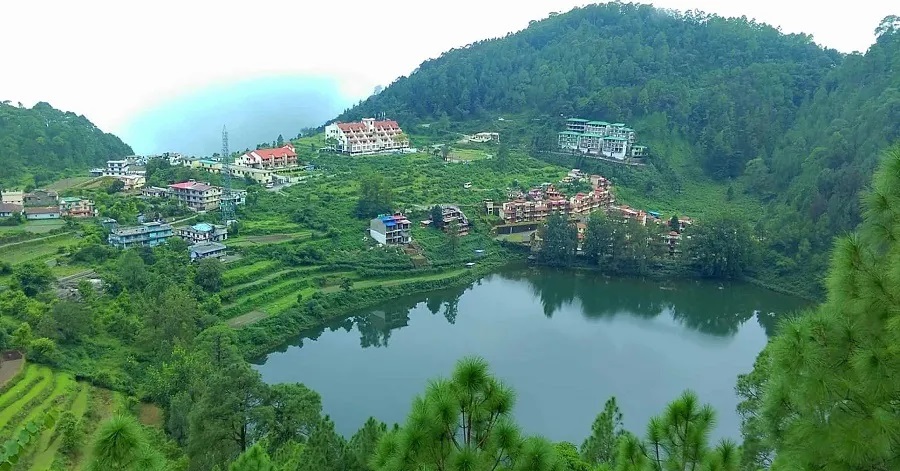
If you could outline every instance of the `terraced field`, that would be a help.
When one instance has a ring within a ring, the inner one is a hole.
[[[100,422],[112,414],[115,402],[120,401],[116,393],[94,387],[86,383],[77,382],[69,373],[56,372],[44,366],[28,365],[18,376],[9,382],[0,396],[0,469],[9,469],[13,471],[43,471],[51,469],[77,469],[85,461],[86,453],[81,449],[63,451],[64,435],[61,429],[63,411],[69,411],[75,424],[73,428],[86,436],[90,436]]]

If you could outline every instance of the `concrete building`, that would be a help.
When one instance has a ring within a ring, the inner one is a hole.
[[[206,223],[198,223],[191,226],[187,226],[175,228],[175,235],[192,244],[198,244],[208,242],[220,242],[226,240],[228,236],[228,232],[226,226]]]
[[[22,214],[24,207],[21,205],[9,203],[0,203],[0,218],[6,218],[11,217],[17,214]]]
[[[193,180],[169,185],[172,196],[188,207],[196,211],[208,211],[218,208],[222,192],[221,188],[204,183],[200,183]]]
[[[111,231],[108,237],[108,243],[113,246],[118,248],[125,249],[135,247],[147,246],[151,247],[163,244],[174,235],[172,227],[168,224],[157,222],[148,222],[138,226],[122,227],[114,227]]]
[[[207,242],[190,246],[189,249],[191,261],[200,260],[206,258],[214,257],[218,258],[223,257],[226,255],[227,246],[223,244],[215,242]]]
[[[106,169],[104,175],[109,176],[117,177],[129,175],[129,161],[125,159],[120,160],[108,160],[107,162]]]
[[[171,192],[168,188],[150,186],[143,188],[141,194],[143,197],[154,198],[158,198],[165,197],[169,196]]]
[[[48,206],[44,207],[38,206],[26,206],[24,209],[24,213],[27,220],[36,220],[59,219],[61,215],[59,206]]]
[[[590,155],[601,156],[623,160],[627,157],[641,157],[645,155],[647,150],[645,146],[635,146],[636,134],[633,129],[629,128],[623,123],[610,123],[602,121],[591,121],[579,118],[569,118],[566,124],[566,130],[558,133],[558,146],[560,150],[579,152]],[[634,147],[640,147],[636,152]]]
[[[60,199],[60,209],[62,216],[65,216],[77,218],[96,217],[96,209],[93,201],[89,199],[85,199],[77,197],[64,197]]]
[[[47,190],[39,189],[28,193],[25,193],[23,199],[23,206],[28,207],[43,207],[58,206],[59,204],[58,192]]]
[[[124,185],[123,190],[127,191],[134,190],[141,188],[145,185],[146,179],[144,175],[129,174],[127,175],[122,175],[113,177],[123,182]]]
[[[248,178],[260,184],[264,184],[273,183],[275,176],[274,172],[272,170],[250,167],[239,165],[233,165],[229,167],[233,178]]]
[[[24,206],[24,192],[20,191],[4,191],[0,193],[0,203],[17,205]]]
[[[409,220],[401,213],[396,213],[392,215],[379,215],[378,217],[371,219],[369,231],[371,237],[381,244],[388,245],[402,245],[409,244],[412,239],[410,234],[411,224]]]
[[[235,159],[235,165],[260,169],[266,169],[292,167],[297,165],[297,155],[292,144],[289,143],[279,148],[273,148],[259,149],[248,152]]]
[[[445,204],[440,206],[442,211],[441,229],[445,232],[447,232],[452,224],[456,222],[459,236],[463,236],[468,234],[470,225],[468,219],[459,207],[455,205]],[[434,224],[434,220],[429,220],[430,224]]]
[[[481,143],[494,141],[497,142],[500,140],[499,133],[495,132],[480,132],[467,137],[469,142]]]
[[[353,155],[399,150],[409,147],[409,140],[395,120],[383,120],[379,121],[372,118],[364,118],[361,122],[347,123],[333,123],[325,127],[326,140],[332,141],[332,149],[340,152]]]

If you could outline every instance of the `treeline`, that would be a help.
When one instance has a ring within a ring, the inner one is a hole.
[[[0,165],[4,169],[0,176],[0,188],[41,186],[70,171],[84,171],[93,166],[105,166],[106,160],[133,154],[132,149],[113,134],[105,133],[83,116],[58,110],[43,101],[30,108],[15,106],[4,100],[0,105]]]
[[[590,215],[581,235],[575,222],[560,214],[552,214],[538,232],[537,247],[537,261],[548,266],[584,266],[594,268],[611,275],[643,276],[654,275],[698,276],[721,279],[736,279],[755,270],[759,252],[759,245],[751,236],[751,227],[737,216],[723,215],[684,226],[675,215],[669,220],[658,224],[649,219],[643,224],[635,218],[624,218],[598,211]]]

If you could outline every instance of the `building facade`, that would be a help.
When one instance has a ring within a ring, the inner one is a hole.
[[[226,254],[227,247],[223,244],[215,242],[205,242],[190,246],[189,249],[191,261],[199,260],[213,257],[217,258],[224,257]]]
[[[365,118],[361,122],[347,123],[333,123],[325,127],[326,140],[332,142],[332,148],[337,151],[348,154],[362,154],[383,152],[403,149],[409,147],[409,140],[395,120],[376,120],[372,118]]]
[[[169,185],[171,195],[184,205],[196,211],[208,211],[218,208],[220,199],[222,192],[221,188],[202,183],[197,182],[193,180]]]
[[[402,245],[409,244],[412,239],[410,234],[411,226],[411,222],[401,213],[396,213],[392,215],[379,215],[378,217],[371,219],[369,231],[371,237],[378,242],[385,245]]]
[[[66,216],[76,218],[96,217],[96,212],[94,203],[92,200],[75,197],[64,197],[60,199],[60,209],[62,216]]]
[[[104,173],[105,176],[109,176],[118,177],[122,176],[129,175],[129,168],[130,166],[128,160],[123,159],[121,160],[108,160],[107,163],[106,169]]]
[[[168,224],[157,222],[148,222],[138,226],[122,227],[116,227],[112,229],[108,237],[108,244],[121,249],[146,246],[152,247],[165,243],[168,239],[174,235],[173,228]]]
[[[235,165],[259,169],[267,169],[292,167],[297,165],[297,156],[294,146],[289,143],[282,147],[276,148],[257,149],[246,153],[235,159]]]
[[[457,224],[457,234],[460,236],[468,235],[470,226],[468,219],[463,212],[458,206],[446,204],[444,205],[440,205],[442,213],[441,229],[446,233],[454,222]],[[434,224],[433,220],[429,223]]]
[[[228,235],[226,226],[206,223],[199,223],[192,226],[179,227],[175,229],[175,235],[192,244],[197,244],[209,242],[220,242],[226,240]]]
[[[3,191],[0,195],[0,203],[17,205],[20,206],[24,206],[24,192],[20,191]]]
[[[58,193],[54,191],[40,189],[24,194],[23,199],[23,206],[28,207],[42,207],[59,206],[59,200]]]
[[[569,118],[566,123],[566,130],[558,133],[558,147],[562,150],[607,157],[623,160],[627,157],[644,157],[648,149],[644,146],[635,146],[636,134],[633,129],[629,128],[623,123],[610,123],[602,121],[594,121],[578,118]],[[635,147],[640,147],[636,152]]]
[[[15,204],[9,203],[0,203],[0,218],[7,218],[22,213],[24,208],[22,205]]]
[[[59,206],[48,206],[44,207],[38,206],[29,206],[24,208],[24,213],[27,220],[38,220],[57,219],[61,218]]]

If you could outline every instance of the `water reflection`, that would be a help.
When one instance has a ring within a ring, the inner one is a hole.
[[[769,336],[773,334],[780,319],[802,305],[798,300],[744,284],[718,283],[691,281],[649,283],[645,281],[611,278],[593,273],[578,273],[540,269],[515,269],[491,275],[502,280],[527,283],[532,294],[542,306],[544,315],[550,318],[566,306],[578,303],[583,316],[588,319],[609,319],[618,316],[630,316],[649,320],[661,316],[668,316],[690,329],[706,334],[722,337],[733,337],[742,325],[753,317]],[[420,295],[400,298],[380,306],[375,311],[367,310],[303,334],[296,344],[301,347],[303,338],[315,340],[324,332],[342,329],[350,333],[355,325],[360,335],[360,347],[388,347],[392,331],[409,326],[411,311],[422,303],[432,315],[442,315],[449,324],[455,324],[459,311],[460,297],[474,285],[470,285],[432,292],[424,296]],[[710,288],[716,289],[717,295],[710,295]],[[772,309],[779,309],[777,315]]]

